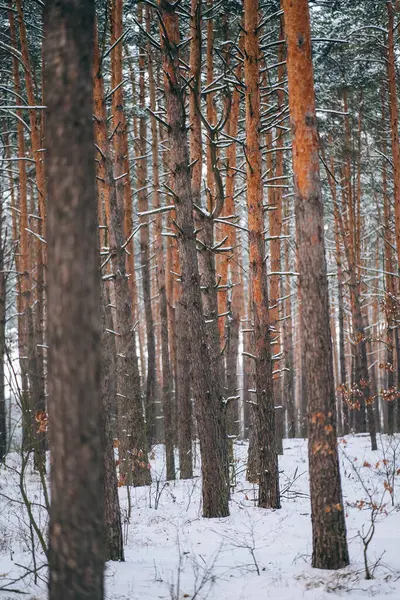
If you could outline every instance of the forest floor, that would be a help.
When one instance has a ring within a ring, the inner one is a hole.
[[[245,467],[247,444],[235,444],[236,463],[230,518],[209,520],[201,518],[201,482],[199,477],[187,481],[165,482],[163,452],[161,446],[155,449],[152,460],[153,483],[150,487],[131,489],[131,516],[128,520],[127,488],[119,488],[123,515],[126,559],[125,563],[108,563],[106,573],[107,600],[211,599],[248,600],[304,598],[310,600],[322,600],[336,596],[350,595],[355,599],[400,598],[400,437],[379,437],[377,452],[370,452],[368,436],[347,436],[339,445],[347,528],[351,563],[349,567],[336,572],[313,570],[310,565],[312,550],[310,504],[308,489],[307,443],[302,440],[284,440],[284,454],[279,460],[281,476],[282,508],[274,512],[256,507],[256,488],[245,481]],[[38,586],[25,569],[34,569],[26,507],[11,500],[20,500],[17,475],[10,467],[19,464],[15,456],[8,459],[9,468],[0,468],[0,586],[23,592],[0,591],[0,600],[15,598],[42,600],[46,598],[45,588],[46,568],[39,570]],[[366,580],[361,535],[368,534],[372,516],[375,529],[366,557],[374,579]],[[29,472],[27,476],[27,491],[32,502],[43,503],[36,475]],[[34,506],[40,527],[46,530],[46,515],[44,510]],[[36,547],[36,566],[43,564],[43,556]]]

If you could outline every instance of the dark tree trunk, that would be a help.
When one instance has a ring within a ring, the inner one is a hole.
[[[27,373],[29,382],[30,392],[31,430],[31,441],[34,454],[34,463],[35,469],[41,472],[45,472],[46,468],[46,457],[45,453],[46,445],[46,436],[45,431],[40,429],[38,425],[40,421],[40,413],[45,410],[44,399],[42,395],[42,384],[38,358],[37,347],[41,342],[37,340],[36,335],[32,308],[28,304],[25,315],[27,330],[27,340],[28,358],[27,365],[28,369]]]
[[[105,560],[124,561],[123,540],[116,468],[114,456],[114,445],[111,419],[111,415],[116,402],[116,375],[115,352],[115,342],[106,325],[112,322],[109,303],[106,296],[106,291],[103,285],[102,296],[102,312],[103,322],[101,346],[102,350],[101,373],[101,381],[104,417],[105,444],[104,451],[104,466],[105,470],[104,489],[104,515],[105,537]]]
[[[386,354],[387,382],[387,390],[389,391],[394,389],[395,374],[394,373],[394,362],[393,364],[394,355],[393,348],[394,334],[394,330],[388,327],[387,331]],[[387,400],[387,429],[386,433],[393,436],[394,430],[394,412],[395,404],[393,400]]]
[[[341,218],[337,201],[336,187],[336,183],[333,176],[334,172],[334,162],[331,158],[330,167],[330,171],[328,175],[334,204],[335,238],[337,273],[338,299],[338,315],[339,337],[339,385],[345,385],[347,381],[345,351],[344,304],[344,295],[343,274],[341,254],[340,235],[340,227],[339,222]],[[345,435],[349,433],[349,406],[343,394],[339,401],[342,407],[342,429],[341,433]]]
[[[250,439],[250,432],[252,425],[252,408],[251,403],[254,399],[253,395],[249,390],[254,388],[254,368],[253,361],[243,355],[242,360],[243,410],[243,419],[244,439]],[[245,352],[251,352],[251,321],[248,316],[251,311],[250,303],[246,297],[247,311],[247,317],[245,320],[245,326],[243,323],[243,348]]]
[[[214,383],[217,395],[222,399],[224,392],[224,378],[223,365],[220,347],[220,336],[218,320],[218,307],[214,243],[214,218],[219,217],[223,204],[219,203],[217,199],[222,198],[221,188],[217,185],[219,181],[216,160],[217,153],[214,135],[208,128],[206,160],[207,166],[206,174],[207,188],[207,207],[208,214],[204,211],[197,210],[195,222],[199,240],[198,266],[201,284],[202,304],[209,350],[211,371],[210,376]],[[191,176],[191,188],[193,205],[201,207],[202,165],[203,159],[200,109],[201,75],[201,3],[194,0],[191,4],[192,9],[191,26],[193,36],[190,49],[190,64],[194,82],[189,104],[191,125],[190,146],[190,161],[193,165]],[[209,86],[213,79],[213,20],[211,16],[207,22],[207,53],[206,81]],[[204,123],[206,128],[213,124],[215,119],[215,112],[212,92],[206,97],[207,111],[207,119]],[[220,416],[225,419],[224,410]],[[208,9],[213,4],[208,1]],[[225,431],[225,422],[221,426]]]
[[[149,447],[157,441],[156,420],[157,381],[156,372],[156,352],[154,322],[151,298],[150,263],[150,222],[148,216],[143,216],[139,219],[145,226],[140,229],[140,252],[142,285],[144,309],[146,327],[147,355],[146,400],[146,416],[148,441]],[[138,207],[140,213],[148,211],[148,172],[147,157],[148,151],[146,119],[146,98],[145,75],[146,66],[145,61],[146,51],[145,47],[139,47],[139,102],[141,113],[139,120],[139,136],[136,148],[136,170],[138,194]],[[142,22],[143,5],[139,4],[138,9],[139,22]]]
[[[399,390],[400,384],[400,341],[399,330],[397,326],[394,331],[395,335],[396,356],[397,358],[397,387]],[[395,400],[396,414],[395,431],[400,433],[400,397]]]
[[[25,450],[32,449],[33,432],[32,421],[32,413],[30,403],[30,397],[28,381],[28,331],[27,318],[31,286],[31,269],[29,265],[29,256],[27,232],[28,224],[27,191],[27,179],[25,157],[25,143],[24,128],[22,122],[18,119],[17,129],[18,159],[18,172],[19,176],[18,187],[19,204],[18,208],[19,220],[18,252],[15,256],[15,265],[19,275],[17,283],[18,294],[17,299],[18,321],[18,348],[21,378],[20,400],[22,416],[22,445]],[[13,70],[14,88],[17,105],[21,103],[21,85],[18,60],[13,56]],[[10,37],[13,47],[18,51],[17,38],[13,11],[9,10]],[[20,110],[16,114],[20,116]],[[16,235],[14,241],[18,240]]]
[[[45,466],[46,435],[44,431],[38,431],[35,417],[37,413],[44,413],[46,409],[45,392],[44,359],[43,351],[44,339],[44,305],[45,297],[44,274],[44,265],[46,258],[46,246],[40,238],[36,238],[32,254],[36,259],[36,286],[35,315],[32,310],[32,302],[34,298],[32,291],[33,276],[31,272],[24,274],[27,281],[25,304],[26,308],[25,312],[28,352],[27,376],[30,384],[29,409],[31,413],[31,439],[35,457],[35,468],[44,470]],[[39,235],[46,239],[46,184],[44,170],[44,162],[42,148],[41,132],[43,123],[41,112],[33,109],[29,111],[30,133],[32,154],[35,164],[35,177],[38,194],[37,206],[40,217],[33,226]],[[29,105],[34,106],[39,102],[34,87],[33,69],[31,64],[23,10],[21,0],[16,0],[16,7],[18,15],[20,44],[24,67],[24,75],[27,98]],[[12,35],[15,41],[15,31]],[[34,199],[32,194],[33,208]]]
[[[346,372],[345,349],[344,320],[343,285],[338,273],[338,313],[339,335],[339,362],[340,380],[340,384],[346,384]],[[347,402],[342,398],[343,431],[344,436],[349,433],[349,411]]]
[[[188,333],[188,326],[186,310],[182,303],[178,301],[175,307],[177,345],[176,352],[176,389],[178,405],[178,443],[179,453],[180,479],[187,479],[193,477],[192,436],[192,414],[190,380],[187,364],[190,349]]]
[[[281,296],[286,298],[284,305],[283,338],[284,364],[285,369],[283,383],[284,395],[284,399],[287,410],[287,436],[294,439],[296,435],[296,415],[294,391],[294,363],[293,340],[293,317],[292,310],[290,278],[286,277],[286,281],[282,281],[282,292]],[[289,253],[289,242],[286,237],[284,241],[285,265],[285,269],[288,273],[290,268]],[[289,207],[287,201],[285,203],[285,235],[289,235],[289,225],[288,221],[289,211]]]
[[[256,407],[252,402],[250,405],[250,414],[248,432],[249,446],[248,450],[247,467],[247,471],[246,476],[247,480],[251,483],[259,483],[259,455],[258,451],[256,423]]]
[[[164,255],[164,247],[162,234],[163,224],[162,213],[158,212],[155,217],[154,236],[154,242],[156,257],[156,278],[159,295],[161,355],[162,363],[162,398],[164,422],[164,435],[166,458],[166,476],[169,481],[175,479],[174,434],[174,428],[172,390],[172,376],[169,352],[168,309],[166,287],[166,279]],[[155,81],[154,76],[152,47],[147,43],[150,108],[153,113],[151,120],[152,144],[152,171],[153,193],[153,207],[156,211],[161,208],[159,165],[159,140],[157,120],[154,115],[157,110]],[[146,6],[146,28],[150,34],[150,17],[149,8]]]
[[[230,317],[228,317],[228,323],[226,328],[227,332],[226,355],[226,396],[231,399],[227,407],[227,429],[228,435],[234,438],[238,437],[239,433],[239,399],[238,392],[237,367],[239,339],[240,315],[233,305],[234,304],[228,296],[228,310],[230,313]],[[233,293],[237,293],[236,288]]]
[[[338,569],[349,564],[346,534],[345,514],[342,497],[336,434],[336,410],[329,314],[328,286],[323,234],[323,210],[319,172],[318,137],[316,119],[308,0],[284,0],[285,28],[288,52],[287,62],[295,189],[295,206],[300,278],[299,282],[302,300],[302,321],[305,366],[307,385],[310,485],[313,537],[312,565],[317,568]]]
[[[378,395],[377,374],[376,365],[373,364],[367,369],[370,376],[370,381],[369,400],[367,406],[367,412],[368,424],[371,440],[371,442],[375,439],[375,444],[371,443],[371,447],[373,451],[377,449],[376,437],[376,433],[379,432],[379,416]],[[373,352],[372,346],[371,337],[366,337],[366,346],[367,356],[372,356]],[[368,315],[367,310],[363,317],[364,325],[364,329],[368,331]],[[370,422],[371,418],[373,421],[372,425]],[[372,436],[371,433],[371,428],[372,430]]]
[[[48,262],[49,406],[51,465],[51,501],[49,545],[49,600],[103,600],[104,593],[104,445],[101,385],[101,308],[93,125],[92,60],[94,21],[94,1],[48,0],[44,13],[44,50],[47,115],[47,160],[49,191]]]
[[[134,315],[132,303],[132,292],[127,271],[126,245],[127,245],[125,225],[126,209],[126,189],[130,184],[125,182],[128,164],[127,151],[126,121],[123,106],[123,98],[121,93],[115,109],[115,134],[113,138],[114,146],[114,174],[113,171],[107,133],[103,135],[104,145],[102,152],[105,158],[106,184],[110,191],[110,213],[108,225],[109,241],[114,284],[115,304],[114,325],[115,329],[117,388],[119,436],[120,479],[123,484],[140,486],[151,484],[151,476],[149,467],[146,436],[134,325]],[[122,4],[120,0],[115,0],[112,26],[113,36],[118,39],[122,25]],[[121,80],[122,58],[120,44],[112,59],[116,63],[115,68]],[[99,112],[104,112],[104,106],[99,107]],[[129,252],[134,252],[132,243]],[[105,125],[105,116],[101,120]],[[103,97],[103,89],[99,96]]]
[[[297,376],[300,380],[298,389],[300,394],[299,403],[299,436],[306,439],[308,434],[307,411],[308,404],[307,389],[307,381],[305,369],[305,343],[304,336],[305,334],[302,325],[302,308],[301,289],[298,292],[299,301],[298,310],[299,313],[298,318],[299,333],[298,331],[298,343],[300,344],[299,355],[299,364],[297,368]]]
[[[124,247],[125,241],[123,225],[124,208],[123,190],[118,190],[118,183],[111,187],[110,202],[110,241],[111,259],[114,275],[115,303],[115,317],[117,360],[117,390],[120,438],[120,470],[122,483],[138,485],[147,485],[151,483],[147,451],[147,445],[140,382],[131,297],[126,269],[125,251]],[[108,180],[112,181],[112,173],[109,166]]]
[[[179,70],[179,48],[180,40],[178,16],[176,10],[176,3],[171,3],[167,0],[159,0],[159,8],[162,22],[160,28],[164,73],[164,84],[169,137],[169,162],[171,182],[176,210],[176,230],[180,253],[183,300],[186,310],[191,347],[191,372],[192,389],[195,400],[202,466],[203,517],[222,517],[229,515],[229,484],[227,476],[226,440],[223,400],[220,396],[217,383],[211,376],[212,371],[203,311],[194,227],[188,140],[185,118],[185,93]]]
[[[3,225],[2,202],[0,202],[0,462],[5,458],[7,450],[6,410],[5,395],[4,363],[5,347],[5,325],[6,289],[6,280],[4,270],[4,253],[5,241],[3,238]]]
[[[349,283],[352,308],[353,330],[353,337],[355,356],[355,383],[360,393],[356,399],[360,404],[359,409],[355,411],[355,423],[357,432],[366,431],[368,422],[368,430],[370,434],[372,450],[377,450],[376,431],[376,425],[373,407],[374,401],[370,391],[370,380],[368,366],[366,335],[362,316],[359,293],[359,286],[356,280],[355,269],[350,269],[350,278]]]

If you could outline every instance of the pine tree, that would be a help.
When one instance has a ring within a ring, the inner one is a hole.
[[[49,600],[77,600],[84,596],[91,600],[102,600],[104,596],[103,572],[104,568],[104,506],[103,415],[100,376],[101,357],[100,276],[98,247],[93,124],[92,63],[94,21],[94,2],[48,0],[44,11],[47,121],[46,135],[48,152],[47,163],[49,198],[48,248],[49,252],[48,274],[49,398],[51,469],[51,495],[49,569]]]
[[[323,212],[319,171],[318,140],[316,117],[308,0],[284,0],[285,30],[287,45],[287,62],[293,165],[295,184],[295,206],[300,278],[300,289],[302,293],[302,327],[305,334],[303,339],[308,398],[308,438],[313,539],[313,550],[312,563],[315,568],[334,569],[346,566],[349,562],[337,447],[335,397],[332,361],[332,349],[329,322],[329,308],[327,274],[324,250],[323,225]]]

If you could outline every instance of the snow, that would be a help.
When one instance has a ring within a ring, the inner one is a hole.
[[[110,600],[206,599],[255,600],[270,598],[285,600],[304,598],[308,600],[321,600],[350,595],[354,600],[372,597],[379,599],[400,597],[400,557],[398,552],[400,532],[400,475],[395,475],[400,467],[400,437],[390,438],[382,436],[379,440],[377,452],[371,453],[367,436],[348,436],[339,442],[341,467],[351,565],[347,568],[334,572],[311,569],[310,562],[312,548],[307,466],[307,443],[303,440],[284,440],[284,455],[279,459],[283,494],[281,510],[273,511],[257,508],[256,503],[256,487],[245,481],[245,467],[247,444],[235,444],[235,463],[236,479],[228,518],[211,520],[201,518],[201,482],[198,476],[191,480],[165,483],[163,447],[155,448],[152,461],[153,484],[148,487],[131,489],[132,514],[129,523],[127,516],[127,488],[120,488],[126,558],[126,563],[108,563],[106,571],[106,597]],[[0,586],[24,573],[19,565],[32,566],[25,508],[0,496]],[[363,550],[358,531],[368,530],[371,511],[366,505],[356,506],[361,501],[368,502],[369,494],[380,505],[385,506],[377,521],[375,534],[368,550],[368,560],[371,568],[378,562],[371,582],[364,579]],[[10,586],[29,595],[0,591],[0,600],[11,598],[46,599],[45,581],[34,584],[30,576]],[[0,468],[0,494],[19,499],[17,475],[11,470]],[[38,503],[43,502],[36,475],[29,472],[27,476],[27,488],[30,498]],[[390,490],[385,490],[385,482],[392,473],[395,481],[393,507]],[[41,514],[41,527],[46,528],[45,512],[35,506],[36,515]],[[17,465],[17,455],[8,458],[9,466]],[[43,557],[37,548],[37,564],[43,563]],[[38,574],[44,580],[46,575],[43,568]],[[196,474],[200,470],[197,459]]]

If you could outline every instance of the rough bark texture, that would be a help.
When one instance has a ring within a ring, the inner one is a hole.
[[[118,154],[118,159],[124,175],[118,183],[119,188],[124,198],[124,234],[127,239],[132,231],[132,209],[133,211],[131,176],[128,139],[128,129],[124,106],[124,86],[122,85],[123,77],[122,43],[115,43],[120,39],[123,33],[123,0],[111,0],[111,44],[116,44],[111,54],[111,81],[112,87],[115,91],[112,96],[112,122],[114,138],[117,138]],[[129,275],[129,286],[132,296],[133,310],[135,314],[136,290],[134,248],[134,242],[131,238],[126,247],[126,255],[127,271]]]
[[[4,367],[5,341],[5,323],[6,291],[6,280],[4,270],[4,251],[3,228],[3,220],[2,203],[0,203],[0,462],[4,459],[7,449],[6,413]]]
[[[175,480],[174,441],[172,395],[172,378],[169,353],[169,341],[165,267],[164,258],[164,249],[162,233],[163,224],[162,213],[158,212],[155,217],[154,240],[156,259],[156,277],[159,295],[161,330],[162,390],[163,413],[164,419],[164,437],[166,453],[166,475],[168,480]],[[157,121],[153,115],[151,119],[152,145],[152,177],[153,207],[156,211],[161,208],[159,165],[159,141]],[[150,108],[154,115],[157,109],[152,50],[148,42],[147,49],[150,104]],[[150,33],[150,11],[146,7],[146,26]]]
[[[344,291],[341,240],[340,236],[341,228],[341,217],[337,197],[335,177],[335,166],[333,157],[331,157],[329,169],[327,169],[327,174],[333,202],[334,212],[334,224],[337,276],[338,298],[339,355],[338,386],[345,385],[347,380],[345,354],[345,340],[344,317]],[[338,418],[338,433],[345,435],[349,433],[349,408],[348,403],[343,394],[338,401],[341,406],[341,413],[342,419]],[[326,165],[326,158],[322,147],[322,154]]]
[[[186,310],[181,295],[175,305],[177,350],[176,355],[176,390],[178,402],[178,439],[179,455],[180,479],[188,479],[193,477],[192,435],[192,408],[190,379],[187,366],[188,357],[190,352],[190,346],[188,334],[188,323]]]
[[[335,226],[336,260],[337,264],[338,292],[338,314],[339,336],[339,344],[340,384],[345,384],[346,380],[345,345],[344,322],[344,301],[343,278],[341,259],[341,254],[338,219],[339,219],[338,206],[335,197],[334,202]],[[346,401],[342,401],[342,432],[344,435],[349,433],[349,424],[348,405]]]
[[[49,600],[102,600],[104,593],[103,575],[104,567],[104,456],[103,416],[100,379],[101,357],[100,275],[98,246],[94,143],[92,116],[92,60],[94,17],[94,1],[48,0],[45,9],[45,35],[44,46],[47,113],[48,182],[51,201],[49,205],[49,261],[48,270],[49,307],[48,316],[49,348],[49,404],[51,463],[51,496],[49,566],[50,570]]]
[[[106,283],[102,285],[102,298],[101,383],[104,417],[104,436],[105,440],[104,457],[105,478],[104,483],[104,516],[105,538],[105,560],[124,561],[124,556],[120,509],[118,491],[118,484],[114,454],[113,430],[111,417],[115,410],[117,404],[116,373],[116,345],[112,334],[113,322]],[[103,208],[109,217],[110,186],[111,182],[107,176],[107,160],[110,161],[106,122],[106,113],[104,101],[104,89],[100,61],[100,56],[97,35],[97,25],[95,25],[94,38],[93,66],[94,98],[94,129],[96,146],[100,149],[97,164],[97,202],[99,223],[103,222]]]
[[[147,355],[146,400],[146,414],[148,441],[150,445],[156,441],[156,389],[157,385],[156,368],[156,353],[154,323],[151,298],[150,263],[150,222],[148,216],[142,215],[140,221],[144,225],[140,231],[140,249],[141,271],[143,298],[146,327]],[[146,110],[145,62],[146,50],[142,45],[139,49],[139,104],[141,111],[141,115],[139,119],[139,136],[136,148],[136,167],[138,203],[139,213],[145,213],[148,209],[148,193],[147,186],[149,186],[147,161],[148,147],[147,143]],[[138,22],[142,21],[143,5],[138,4]]]
[[[179,456],[179,475],[181,479],[193,478],[193,452],[192,448],[193,432],[193,425],[190,368],[188,373],[187,363],[190,352],[190,346],[188,332],[188,326],[186,310],[183,300],[182,283],[177,280],[177,276],[181,271],[177,241],[168,237],[169,242],[167,249],[167,293],[171,339],[170,350],[175,372],[175,402],[177,413],[177,422],[178,426],[177,437]],[[169,171],[168,160],[169,153],[165,152],[163,159],[164,171]],[[170,211],[168,217],[168,225],[172,230],[172,219]],[[160,127],[160,137],[165,136],[165,129]],[[163,141],[167,145],[165,137]]]
[[[201,64],[202,41],[201,18],[202,14],[201,5],[201,0],[191,0],[191,19],[190,26],[191,30],[190,51],[190,74],[193,79],[193,82],[189,98],[190,140],[190,155],[191,161],[196,160],[191,169],[191,183],[192,187],[193,203],[200,206],[201,200],[202,166],[202,144],[201,117],[199,112],[200,102]]]
[[[355,256],[354,236],[355,228],[355,216],[351,190],[348,188],[347,197],[343,193],[343,198],[347,206],[347,216],[344,223],[339,211],[335,212],[339,224],[344,244],[348,267],[348,284],[350,292],[350,300],[352,319],[352,350],[354,359],[353,385],[357,390],[355,397],[351,400],[352,404],[354,425],[357,432],[365,431],[367,426],[366,416],[368,419],[368,427],[370,434],[372,451],[377,449],[376,434],[376,425],[374,411],[374,399],[370,392],[370,381],[367,356],[367,344],[362,312],[360,294],[360,281],[357,275],[357,260]],[[341,191],[344,192],[344,186]]]
[[[240,318],[243,302],[242,291],[243,287],[240,270],[241,262],[241,249],[236,228],[222,223],[221,234],[222,239],[227,236],[227,246],[233,249],[229,254],[224,253],[220,255],[219,269],[218,274],[221,278],[219,286],[218,301],[218,314],[228,313],[227,319],[219,317],[222,342],[225,346],[226,366],[226,376],[225,380],[226,396],[234,399],[227,406],[227,427],[228,435],[237,437],[239,433],[239,413],[237,368],[238,362]],[[236,143],[231,143],[226,152],[226,182],[223,215],[228,216],[236,214],[234,197],[236,184],[237,151]],[[236,87],[233,91],[230,112],[226,127],[227,134],[233,138],[237,137],[238,131],[240,108],[240,90]],[[241,80],[243,72],[242,62],[238,63],[236,70],[236,77]],[[244,35],[240,36],[239,43],[239,49],[243,52],[244,42]],[[225,38],[229,40],[229,34],[227,30]]]
[[[36,290],[35,315],[31,314],[32,322],[31,356],[33,360],[35,371],[30,373],[30,379],[34,380],[31,392],[31,410],[34,415],[39,411],[46,411],[45,392],[44,359],[43,351],[44,343],[44,329],[45,281],[44,266],[46,262],[47,246],[37,236],[34,242],[36,266]],[[41,140],[44,115],[42,111],[31,109],[29,115],[32,155],[35,165],[35,178],[38,197],[37,201],[39,220],[35,219],[33,227],[40,236],[46,239],[46,185],[42,144]],[[30,106],[35,106],[37,102],[34,85],[33,74],[30,58],[25,24],[21,1],[16,0],[19,28],[20,45],[24,68],[25,83],[27,99]],[[35,422],[33,436],[35,447],[35,466],[43,469],[45,464],[45,449],[46,445],[45,432],[37,433]]]
[[[206,159],[207,168],[206,172],[207,198],[206,210],[197,210],[195,223],[198,231],[198,259],[202,297],[202,303],[209,349],[211,371],[210,376],[214,381],[218,396],[222,397],[224,393],[224,376],[220,345],[220,337],[218,323],[218,307],[214,242],[214,218],[218,217],[222,207],[219,197],[223,203],[223,186],[218,187],[216,179],[219,175],[217,163],[217,149],[215,143],[215,133],[209,128],[215,119],[215,113],[213,101],[213,93],[208,93],[206,99],[206,117],[205,125],[207,132]],[[207,23],[207,86],[213,82],[213,21],[210,17]],[[201,135],[191,146],[190,163],[202,164],[202,148],[201,129],[200,125],[196,125],[191,132],[191,137]],[[195,206],[200,207],[201,201],[201,169],[197,169],[191,176],[193,202]],[[197,122],[200,118],[200,105],[195,95],[199,90],[200,81],[196,81],[192,94],[195,99],[194,111],[193,117]],[[201,39],[195,50],[195,55],[192,59],[194,77],[198,75],[197,64],[201,57]],[[207,4],[209,11],[212,6],[212,0],[208,0]],[[201,37],[201,32],[195,32],[196,40]],[[195,26],[200,28],[200,22],[196,21]]]
[[[169,162],[171,182],[176,209],[176,227],[181,263],[181,278],[183,289],[183,301],[187,310],[189,336],[191,341],[192,387],[195,402],[202,463],[203,517],[223,517],[229,514],[228,498],[229,488],[227,476],[226,443],[223,400],[211,375],[211,362],[208,347],[201,295],[193,217],[193,203],[189,159],[188,137],[185,120],[184,93],[179,71],[179,53],[178,46],[180,42],[179,25],[175,2],[171,4],[168,0],[159,0],[159,8],[161,16],[160,35],[161,34],[167,121],[169,125]]]
[[[126,122],[122,104],[118,102],[118,111],[114,116],[114,173],[108,163],[107,174],[111,191],[110,196],[110,221],[108,225],[110,244],[111,262],[113,270],[115,297],[115,319],[117,362],[117,389],[119,428],[120,479],[123,484],[146,485],[151,482],[148,460],[140,381],[134,326],[134,319],[132,303],[132,293],[127,272],[125,219],[126,213],[126,186],[130,184],[124,181],[127,167]],[[116,0],[113,15],[113,23],[114,37],[118,35],[122,17],[120,0]],[[119,62],[123,58],[118,53],[113,57],[117,63],[114,72],[122,74]]]
[[[283,340],[284,362],[284,376],[283,387],[287,413],[287,434],[290,439],[296,437],[296,415],[294,389],[294,361],[293,338],[293,319],[290,278],[286,277],[282,282],[283,290],[282,297],[286,298],[284,303]],[[289,240],[286,236],[284,240],[285,270],[288,273],[290,269],[290,245]],[[285,218],[284,235],[289,236],[289,203],[287,199],[285,200],[284,215]]]
[[[28,387],[28,335],[27,318],[30,301],[31,289],[31,268],[27,234],[28,221],[27,194],[27,180],[25,156],[25,146],[24,127],[22,121],[17,120],[17,138],[18,152],[19,198],[19,251],[15,258],[17,271],[20,275],[17,284],[18,295],[17,299],[18,315],[18,348],[21,373],[21,401],[23,434],[23,445],[25,449],[32,448],[33,442],[32,404]],[[21,85],[18,60],[13,56],[13,79],[17,105],[21,105]],[[11,41],[14,48],[17,49],[17,37],[14,17],[14,13],[10,10],[8,14],[9,20]],[[13,240],[17,242],[18,232]],[[21,116],[19,109],[16,113]]]
[[[102,351],[101,360],[101,384],[104,418],[104,468],[105,472],[104,485],[104,517],[105,539],[105,560],[120,561],[124,560],[123,538],[118,490],[118,484],[114,454],[114,443],[112,431],[111,417],[112,409],[116,401],[115,343],[111,333],[107,329],[107,323],[112,322],[109,303],[106,296],[106,291],[103,285],[102,296],[102,332],[101,347]]]
[[[299,250],[300,287],[302,291],[302,322],[305,350],[304,354],[307,383],[310,485],[313,537],[313,548],[312,563],[315,568],[335,569],[343,567],[349,563],[344,510],[342,498],[336,435],[335,397],[329,317],[328,288],[323,235],[323,212],[319,174],[318,139],[316,120],[308,0],[284,0],[285,28],[288,52],[288,63],[289,101],[292,137],[297,238]]]
[[[258,35],[258,0],[244,0],[245,26],[245,57],[244,68],[246,88],[246,145],[247,197],[248,215],[250,279],[254,333],[255,374],[257,407],[254,414],[256,426],[257,448],[259,455],[258,472],[259,486],[259,506],[266,508],[280,508],[280,500],[278,465],[275,438],[275,424],[270,337],[269,308],[265,257],[262,179],[261,175],[262,165],[259,130],[260,126],[260,110],[259,67],[260,54]]]
[[[387,391],[394,390],[394,357],[393,352],[395,339],[394,341],[393,323],[396,312],[396,300],[394,279],[392,273],[394,273],[393,256],[393,236],[391,226],[391,205],[388,193],[387,184],[386,159],[382,160],[382,179],[384,210],[384,260],[385,282],[385,294],[384,311],[387,323],[387,331],[385,369],[387,372],[386,387]],[[394,401],[387,401],[387,434],[392,435],[394,431]],[[382,93],[382,120],[385,124],[385,101]],[[383,138],[383,152],[387,154],[386,141]],[[397,353],[397,361],[400,359]]]

